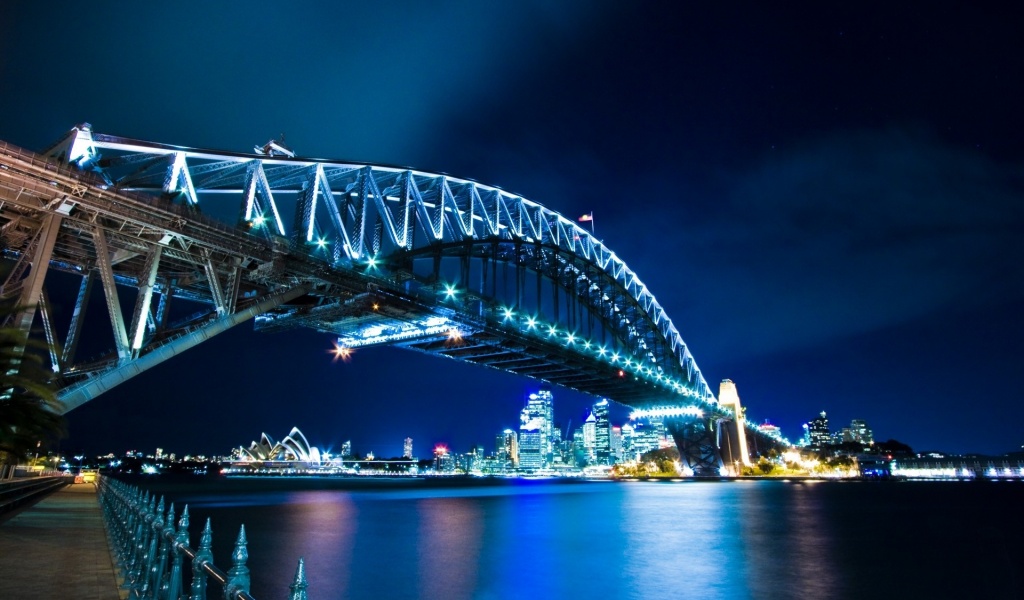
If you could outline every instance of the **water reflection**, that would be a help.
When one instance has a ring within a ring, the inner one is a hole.
[[[681,484],[644,483],[625,487],[627,491],[623,504],[628,518],[621,520],[625,544],[621,578],[633,584],[627,598],[654,598],[683,597],[706,598],[718,597],[743,598],[743,581],[736,578],[742,541],[739,534],[740,518],[733,501],[736,496],[727,487],[717,483],[693,482]]]
[[[378,486],[367,490],[262,491],[253,483],[241,495],[236,488],[168,495],[177,503],[192,502],[193,524],[213,517],[215,562],[226,569],[237,525],[246,523],[254,597],[265,599],[285,597],[298,556],[305,556],[312,598],[526,599],[567,598],[782,598],[970,596],[973,589],[988,597],[1019,597],[1020,587],[1011,565],[1024,564],[1022,522],[1001,518],[999,528],[963,516],[1016,514],[1024,501],[1024,486],[805,483],[762,481],[722,483],[697,482],[568,484],[515,482],[449,489]],[[895,568],[879,556],[914,557],[914,565]],[[935,529],[953,519],[965,524],[961,528]],[[995,567],[1012,576],[993,576]],[[935,565],[963,565],[949,570]]]
[[[480,506],[472,500],[457,498],[431,498],[418,503],[419,523],[418,537],[419,579],[420,598],[455,600],[472,597],[477,584],[477,569],[482,540],[483,519]]]

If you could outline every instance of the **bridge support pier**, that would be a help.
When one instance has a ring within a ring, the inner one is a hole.
[[[709,419],[695,419],[672,418],[665,421],[666,427],[673,438],[679,451],[682,463],[692,470],[695,477],[716,477],[721,474],[722,460],[718,449],[714,421]]]

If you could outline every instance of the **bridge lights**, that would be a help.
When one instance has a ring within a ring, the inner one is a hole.
[[[600,346],[598,350],[598,354],[603,357],[607,352],[606,348],[604,346]]]
[[[611,359],[613,363],[618,362],[619,358],[619,354],[617,353],[613,353]]]
[[[376,268],[377,264],[377,260],[373,257],[372,256],[367,258],[367,267],[371,269]]]
[[[588,339],[587,341],[584,342],[584,348],[588,350],[590,349],[591,345],[591,344]]]
[[[548,335],[549,337],[557,335],[558,332],[556,327],[552,325],[548,327]]]
[[[257,215],[252,222],[252,226],[256,228],[263,226],[267,220],[261,215]]]
[[[454,285],[446,284],[445,287],[445,299],[455,299],[458,292],[457,291]]]
[[[508,320],[513,318],[514,317],[514,313],[512,309],[508,307],[503,307],[502,309],[505,321],[509,321]]]
[[[625,376],[625,374],[624,370],[620,369],[618,372],[618,376],[621,378]]]
[[[573,345],[575,342],[575,335],[572,333],[568,333],[566,339],[568,345]]]
[[[536,318],[532,317],[528,317],[526,321],[527,325],[527,329],[535,329],[537,325]]]

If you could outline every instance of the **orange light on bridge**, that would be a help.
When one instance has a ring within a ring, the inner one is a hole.
[[[335,342],[333,350],[329,350],[334,356],[334,361],[341,360],[344,362],[349,362],[351,358],[353,351],[352,349],[344,346],[340,346]]]

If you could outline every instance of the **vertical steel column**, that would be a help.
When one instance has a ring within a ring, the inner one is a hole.
[[[20,310],[15,321],[15,326],[21,331],[23,339],[27,340],[41,293],[42,287],[63,218],[60,214],[48,214],[43,220],[40,238],[36,246],[28,276],[25,278],[18,304]]]
[[[232,314],[236,311],[237,303],[242,277],[242,268],[236,265],[231,271],[229,275],[227,287],[224,291],[225,310],[226,314]]]
[[[147,317],[150,313],[151,300],[163,247],[158,244],[148,253],[139,281],[139,294],[135,304],[130,328],[131,334],[131,349],[133,356],[137,357],[138,353],[142,346],[147,324]]]
[[[174,288],[177,283],[176,279],[172,278],[164,283],[157,308],[155,320],[155,326],[157,331],[163,331],[167,325],[167,321]]]
[[[203,253],[204,259],[204,267],[210,287],[212,296],[218,315],[223,316],[227,314],[223,291],[216,269],[212,259],[212,254],[205,249]]]
[[[39,308],[50,357],[52,370],[56,373],[60,373],[62,369],[60,343],[58,339],[52,323],[51,312],[51,305],[45,287],[40,292]]]
[[[120,361],[130,360],[131,355],[127,333],[114,279],[109,251],[102,228],[98,225],[94,227],[93,237],[97,258],[97,267],[99,271],[113,330],[115,343]]]
[[[68,338],[65,344],[65,349],[60,361],[61,365],[70,365],[75,358],[75,352],[78,348],[78,341],[82,336],[82,326],[85,325],[85,309],[89,304],[89,296],[92,292],[92,272],[91,270],[82,277],[82,283],[78,289],[78,298],[75,302],[75,311],[71,316],[71,327],[68,328]]]

